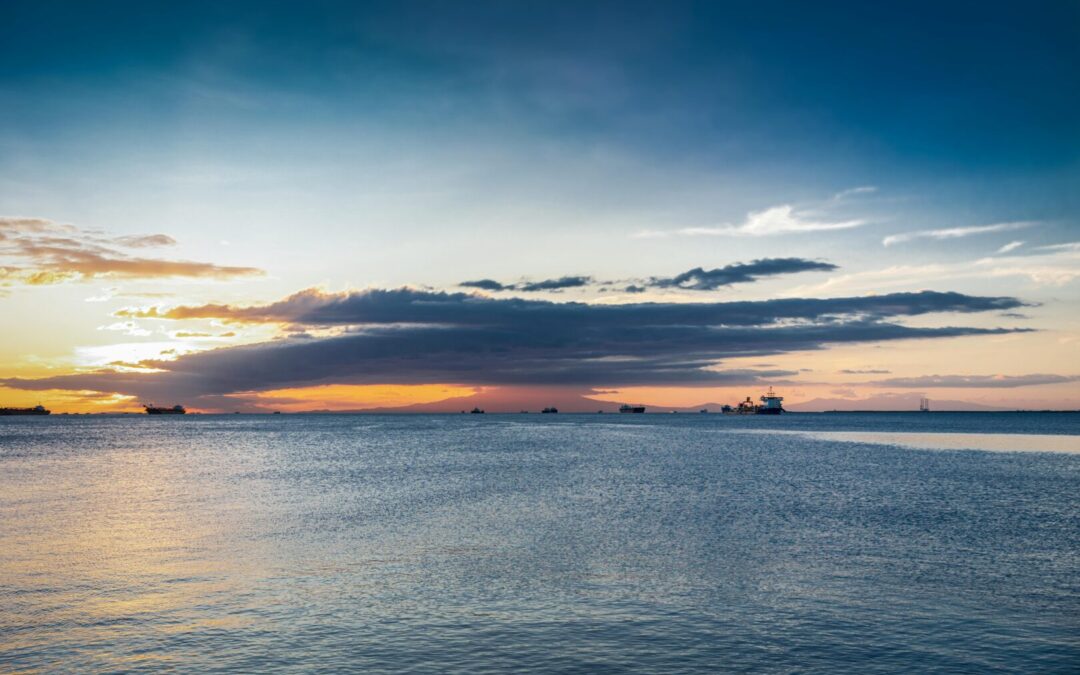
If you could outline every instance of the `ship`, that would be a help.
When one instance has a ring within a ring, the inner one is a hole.
[[[558,413],[558,409],[557,408],[552,406],[553,407],[546,407],[541,410],[541,413],[546,414],[554,414]]]
[[[478,408],[480,407],[473,407],[475,408],[470,411],[471,414],[484,414],[485,410]]]
[[[0,416],[29,415],[48,415],[52,412],[41,405],[36,406],[31,408],[0,408]]]
[[[638,413],[636,414],[644,413],[646,409],[644,405],[634,405],[624,404],[620,406],[619,411],[621,413]]]
[[[749,396],[744,400],[738,403],[734,408],[727,405],[722,406],[721,413],[729,415],[765,415],[781,414],[784,410],[782,406],[783,397],[776,395],[771,387],[770,387],[767,393],[760,397],[761,404],[755,404]]]
[[[924,397],[920,399],[920,406],[919,410],[926,413],[930,412],[930,400]]]
[[[172,407],[158,407],[150,404],[143,406],[147,414],[154,415],[160,415],[164,414],[173,415],[182,415],[187,413],[186,409],[180,405],[175,405]]]

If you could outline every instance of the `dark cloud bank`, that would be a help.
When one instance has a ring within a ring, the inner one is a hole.
[[[451,383],[481,385],[557,385],[622,387],[637,385],[713,386],[792,376],[795,372],[775,370],[706,370],[726,358],[818,349],[833,344],[997,334],[1019,329],[962,327],[909,327],[897,320],[932,313],[999,312],[1024,305],[1012,297],[977,297],[957,293],[927,292],[826,299],[793,299],[716,303],[642,303],[615,305],[557,303],[517,298],[495,299],[469,294],[401,289],[329,294],[309,289],[267,306],[208,305],[120,312],[122,316],[167,319],[212,318],[233,322],[290,324],[298,331],[336,326],[344,332],[336,337],[290,339],[204,352],[150,364],[166,371],[157,373],[98,372],[33,380],[8,379],[1,382],[14,388],[111,391],[153,400],[182,400],[192,403],[229,393],[328,383]]]

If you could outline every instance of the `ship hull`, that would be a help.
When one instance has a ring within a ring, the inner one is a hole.
[[[181,415],[186,414],[186,411],[178,411],[169,409],[163,410],[157,410],[149,409],[145,412],[150,415]]]
[[[28,410],[16,410],[9,409],[5,410],[0,410],[0,416],[32,416],[49,415],[51,411],[45,410],[46,411]]]
[[[754,414],[761,415],[778,415],[783,412],[783,408],[758,408]]]

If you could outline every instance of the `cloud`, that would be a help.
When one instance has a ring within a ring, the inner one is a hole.
[[[708,270],[698,267],[671,278],[652,278],[648,285],[661,288],[678,288],[686,290],[710,290],[734,284],[752,282],[762,277],[796,273],[807,271],[831,271],[839,268],[828,262],[813,261],[800,258],[770,258],[755,260],[749,263],[738,263],[719,268]]]
[[[998,249],[997,254],[1004,254],[1012,251],[1024,245],[1025,241],[1013,241],[1004,245]]]
[[[878,188],[875,186],[860,186],[843,190],[833,195],[832,201],[841,201],[848,198],[863,194],[869,194],[877,192]]]
[[[702,326],[765,326],[784,321],[843,317],[873,319],[949,312],[964,313],[1011,310],[1028,305],[1013,297],[969,296],[961,293],[928,291],[842,298],[790,298],[759,301],[704,303],[640,303],[616,305],[598,305],[576,302],[562,303],[514,298],[497,299],[462,293],[433,292],[410,289],[374,289],[358,292],[328,293],[313,287],[266,305],[241,306],[213,304],[167,308],[126,308],[114,313],[119,318],[190,319],[213,319],[241,323],[283,323],[301,325],[442,324],[484,325],[540,316],[561,321],[620,323],[682,322]]]
[[[843,369],[837,372],[841,374],[891,374],[892,371],[880,369]]]
[[[1051,374],[1028,374],[1015,376],[999,375],[936,375],[902,378],[894,378],[865,383],[874,386],[904,388],[1010,388],[1074,382],[1080,380],[1080,376],[1070,376]]]
[[[43,219],[0,217],[0,285],[44,285],[106,277],[111,278],[164,278],[177,277],[222,279],[261,275],[261,270],[249,267],[223,266],[211,263],[150,258],[129,255],[117,248],[142,248],[173,245],[175,240],[164,234],[137,236],[111,237]]]
[[[588,276],[564,276],[557,279],[551,279],[533,282],[523,281],[513,284],[504,284],[491,279],[460,282],[459,287],[474,288],[491,291],[520,291],[524,292],[555,291],[570,288],[578,288],[587,286],[593,282],[592,278]]]
[[[926,238],[941,240],[946,239],[959,238],[988,233],[1017,230],[1033,226],[1039,223],[1033,221],[1018,221],[993,224],[989,225],[973,226],[918,231],[898,234],[885,237],[882,242],[884,246],[889,246],[910,241],[915,239]]]
[[[713,227],[694,227],[677,230],[677,234],[685,236],[748,236],[755,237],[848,229],[858,227],[865,224],[864,220],[857,219],[845,220],[813,220],[808,214],[797,212],[792,205],[779,205],[761,211],[749,213],[745,221],[737,225],[724,225]]]
[[[797,273],[807,271],[831,271],[839,268],[830,263],[799,258],[764,258],[745,263],[736,263],[710,270],[698,267],[672,277],[652,277],[646,280],[637,280],[624,287],[624,293],[640,293],[650,288],[672,288],[684,290],[711,290],[739,283],[753,282],[763,277]],[[592,285],[609,286],[617,283],[610,281],[596,281],[592,276],[565,276],[560,278],[536,282],[521,282],[514,284],[506,284],[490,279],[482,279],[462,282],[458,286],[491,291],[522,291],[527,292],[560,290],[566,288],[579,288]]]
[[[119,245],[130,248],[144,248],[170,246],[176,245],[178,241],[167,235],[159,234],[153,235],[145,235],[125,236],[113,238],[112,241]]]
[[[789,299],[718,303],[636,303],[620,305],[552,302],[514,298],[503,299],[404,288],[346,293],[323,293],[312,288],[266,306],[236,307],[221,304],[127,313],[155,318],[214,318],[228,321],[277,322],[295,326],[338,326],[336,335],[298,340],[286,339],[184,355],[174,360],[145,363],[163,373],[96,372],[32,380],[12,378],[0,382],[19,389],[70,389],[119,392],[151,399],[197,401],[232,393],[329,383],[346,384],[452,383],[465,385],[700,386],[756,382],[791,376],[794,372],[776,369],[722,370],[719,365],[724,359],[820,349],[837,344],[1001,334],[1024,329],[957,327],[911,327],[896,323],[896,319],[930,313],[999,311],[1024,305],[1015,298],[929,292],[832,299]]]
[[[474,288],[491,291],[500,291],[512,289],[513,285],[508,286],[491,279],[479,279],[481,280],[466,281],[459,284],[462,287]]]
[[[524,282],[520,283],[516,286],[516,290],[529,292],[582,287],[588,285],[591,281],[591,277],[585,276],[565,276],[557,279],[552,279],[536,282]]]
[[[1040,246],[1035,249],[1037,251],[1066,252],[1080,252],[1080,242],[1069,242],[1059,244]]]

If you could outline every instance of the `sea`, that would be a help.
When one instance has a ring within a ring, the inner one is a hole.
[[[66,416],[0,418],[0,673],[392,673],[1039,672],[1080,672],[1080,413],[933,413],[744,416],[709,414],[302,415]]]

